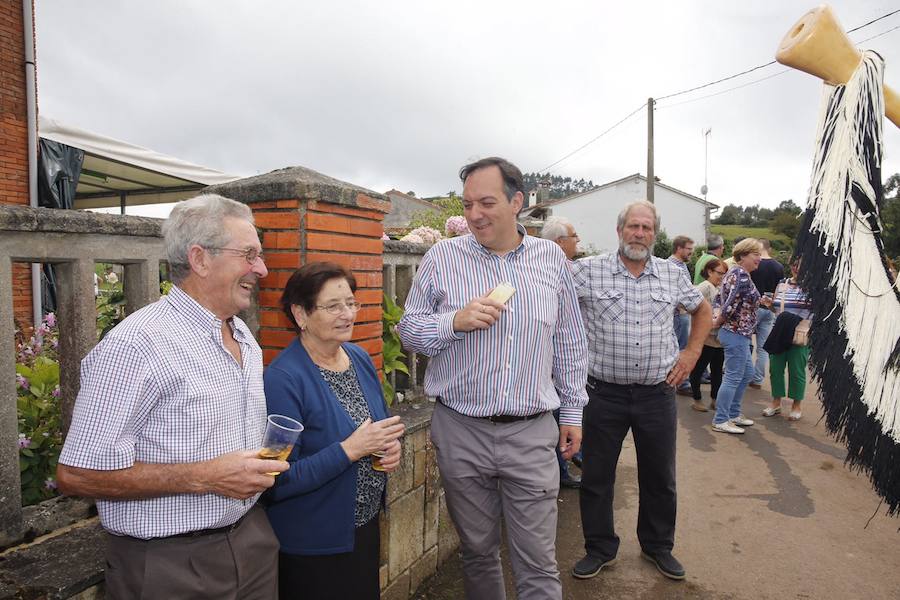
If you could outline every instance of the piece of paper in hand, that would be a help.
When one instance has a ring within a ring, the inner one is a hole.
[[[506,303],[514,294],[516,291],[514,287],[508,282],[503,282],[494,288],[488,296],[488,298],[495,300],[502,303]]]

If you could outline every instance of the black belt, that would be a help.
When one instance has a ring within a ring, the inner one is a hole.
[[[617,388],[630,389],[651,389],[656,388],[664,384],[669,385],[665,380],[661,382],[654,384],[619,384],[603,381],[589,375],[587,378],[587,382],[593,389],[602,385],[607,386],[612,386]]]
[[[243,516],[233,523],[229,525],[221,527],[191,531],[172,535],[166,537],[171,538],[200,537],[225,533],[225,534],[235,531],[251,511],[247,511]]]
[[[532,420],[541,417],[550,411],[543,411],[530,415],[523,416],[511,415],[499,415],[481,416],[463,415],[472,418],[487,420],[495,424],[504,424]],[[447,405],[439,395],[436,399],[439,403],[451,410],[457,411]]]

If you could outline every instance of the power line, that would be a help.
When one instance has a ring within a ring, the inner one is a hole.
[[[746,70],[720,79],[684,90],[656,98],[657,101],[661,101],[666,99],[685,94],[736,78],[760,69],[767,67],[776,63],[776,61],[772,61]]]
[[[551,164],[538,171],[538,173],[542,173],[549,172],[550,169],[592,144],[611,131],[626,121],[631,117],[646,107],[646,102],[640,106],[601,133],[595,137]]]
[[[900,9],[898,9],[886,14],[881,16],[855,28],[848,30],[847,33],[852,33],[867,26],[884,19],[889,17],[895,14],[900,13]]]
[[[687,100],[664,106],[658,107],[657,110],[662,110],[696,102],[705,99],[720,95],[739,89],[757,84],[769,79],[788,73],[792,69],[785,69],[772,74],[752,81],[744,84],[728,88],[724,90],[714,93],[705,95]]]
[[[735,90],[754,85],[773,78],[791,71],[791,69],[784,69],[775,73],[752,81],[748,83],[728,88],[719,92],[709,94],[688,100],[676,103],[658,107],[658,111],[695,102],[701,100],[721,95]],[[894,31],[900,29],[899,25],[885,31],[859,41],[856,45],[862,44],[885,35]]]
[[[646,102],[595,137],[551,164],[538,171],[538,173],[544,173],[597,141],[646,107]],[[655,102],[657,102],[692,92],[730,80],[770,66],[778,62],[774,60],[726,77],[674,93],[655,98]],[[712,94],[659,108],[669,108],[719,95],[758,83],[785,73],[790,69],[786,69],[777,73],[737,86]],[[896,14],[900,12],[900,8],[847,31],[847,35],[852,33]],[[862,40],[856,44],[864,43],[900,28],[900,25],[872,37]]]
[[[856,44],[862,44],[877,38],[883,36],[896,30],[900,29],[900,25],[899,25],[880,33],[860,41]]]
[[[746,70],[714,81],[670,94],[656,98],[657,101],[663,100],[688,93],[730,80],[735,78],[772,65],[778,62],[773,60],[764,64],[756,66]],[[855,28],[848,30],[847,34],[854,32],[900,12],[900,8],[881,16]]]

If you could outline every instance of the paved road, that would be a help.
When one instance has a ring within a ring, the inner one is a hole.
[[[626,440],[618,471],[616,490],[616,521],[621,541],[618,564],[590,581],[579,581],[570,576],[571,567],[583,552],[577,491],[562,490],[559,501],[558,555],[565,599],[641,598],[828,599],[900,599],[900,518],[887,517],[866,478],[843,467],[845,452],[826,432],[817,401],[805,401],[803,420],[792,424],[782,417],[762,418],[742,436],[715,433],[710,430],[711,415],[690,410],[688,398],[679,397],[678,468],[679,507],[675,553],[687,568],[687,580],[674,583],[658,575],[654,567],[640,558],[635,532],[638,495],[634,449],[630,437]],[[456,600],[464,597],[458,560],[451,560],[416,596],[424,600]],[[769,397],[765,388],[761,391],[747,390],[744,412],[756,420]],[[515,598],[508,562],[504,559],[508,598]]]

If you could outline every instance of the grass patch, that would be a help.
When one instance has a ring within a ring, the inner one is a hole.
[[[767,227],[750,227],[739,225],[721,225],[711,224],[710,228],[711,232],[720,235],[724,238],[727,252],[732,248],[737,237],[743,237],[764,238],[770,240],[772,247],[772,256],[786,265],[793,251],[794,240]]]

